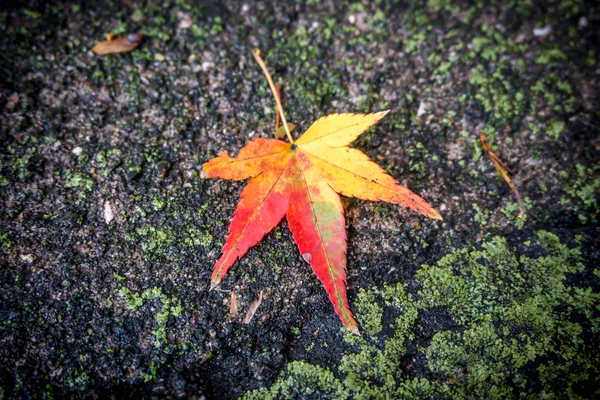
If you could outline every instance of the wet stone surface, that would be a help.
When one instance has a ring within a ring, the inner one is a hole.
[[[208,2],[148,0],[121,2],[7,2],[0,10],[0,380],[0,398],[110,397],[117,398],[458,398],[580,398],[598,397],[600,253],[598,216],[599,172],[600,8],[592,1],[480,2],[420,1],[338,2]],[[244,183],[201,179],[201,164],[223,150],[235,155],[249,138],[273,136],[275,114],[272,96],[250,50],[259,47],[276,80],[284,84],[284,109],[300,133],[320,116],[335,112],[393,111],[354,143],[402,183],[429,201],[443,215],[443,221],[432,221],[393,205],[343,198],[348,226],[348,295],[363,336],[347,334],[283,222],[231,269],[218,290],[208,291],[211,269],[218,256]],[[119,36],[141,31],[144,42],[133,52],[99,57],[89,50],[110,31]],[[524,200],[525,218],[518,219],[518,204],[480,145],[479,136],[483,131],[498,156],[515,171],[513,180]],[[242,322],[262,291],[262,302],[248,324]],[[229,314],[233,291],[237,295],[238,315]]]

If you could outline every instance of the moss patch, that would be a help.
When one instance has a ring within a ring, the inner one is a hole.
[[[180,301],[176,298],[170,298],[163,294],[161,289],[157,287],[150,288],[139,294],[130,290],[126,287],[122,287],[118,292],[119,295],[125,302],[127,309],[134,311],[138,310],[142,306],[155,300],[159,300],[160,304],[160,308],[155,313],[155,320],[157,324],[157,328],[151,332],[154,337],[154,346],[158,348],[167,343],[167,338],[166,333],[169,316],[177,317],[181,316],[183,309]]]
[[[574,204],[574,211],[577,212],[579,220],[583,223],[598,222],[599,205],[598,204],[598,195],[600,191],[600,179],[599,175],[600,169],[600,164],[596,164],[589,168],[581,164],[577,164],[575,169],[572,173],[573,179],[565,172],[561,174],[563,180],[565,196],[561,199],[561,203],[568,204],[571,200]]]

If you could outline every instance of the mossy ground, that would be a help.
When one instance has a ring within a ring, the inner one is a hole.
[[[273,398],[502,398],[513,397],[590,398],[598,395],[599,232],[599,18],[596,4],[578,0],[485,2],[481,1],[267,2],[205,2],[144,0],[135,2],[8,2],[0,11],[0,200],[0,398],[84,397],[89,394],[141,397],[187,396]],[[305,130],[316,117],[333,112],[393,110],[384,120],[354,143],[389,172],[439,209],[445,220],[430,221],[392,205],[345,199],[349,238],[348,281],[350,303],[361,324],[362,338],[345,333],[326,295],[298,253],[284,222],[232,269],[219,291],[207,292],[211,268],[221,249],[242,183],[200,180],[201,164],[223,149],[235,154],[250,137],[272,137],[275,116],[271,94],[249,51],[259,46],[276,80],[284,83],[284,105],[289,120]],[[109,31],[118,35],[136,31],[144,33],[144,43],[132,53],[97,58],[88,50]],[[484,132],[500,158],[515,170],[514,181],[524,200],[526,218],[518,219],[518,205],[479,144],[479,132]],[[263,290],[264,300],[250,324],[241,324],[246,310]],[[236,291],[242,316],[229,316],[231,291]]]
[[[540,230],[532,242],[512,247],[505,237],[496,236],[485,242],[480,251],[468,247],[455,250],[431,266],[425,265],[416,274],[417,294],[412,296],[407,286],[401,283],[358,291],[356,306],[364,334],[361,338],[349,334],[344,338],[356,348],[345,352],[337,365],[330,371],[303,361],[295,361],[289,364],[273,386],[246,394],[245,399],[322,398],[352,399],[445,398],[479,398],[502,399],[516,397],[584,398],[594,393],[598,395],[597,378],[600,367],[599,341],[600,321],[598,310],[600,295],[589,287],[568,283],[568,276],[584,272],[580,250],[562,244],[558,236]],[[418,366],[426,364],[430,372],[424,377]],[[531,259],[526,253],[538,255]]]

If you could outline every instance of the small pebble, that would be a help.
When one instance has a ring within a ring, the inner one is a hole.
[[[104,217],[106,224],[109,224],[114,218],[114,214],[110,203],[107,199],[104,204]]]
[[[420,117],[427,113],[427,111],[430,107],[430,105],[426,102],[421,102],[418,109],[417,114],[418,117]]]
[[[534,36],[539,37],[544,37],[550,34],[552,30],[552,29],[550,25],[548,25],[542,28],[535,28],[533,31]]]
[[[72,153],[77,156],[80,156],[82,153],[83,149],[80,147],[76,147],[72,149]]]
[[[34,259],[35,261],[35,256],[32,254],[22,254],[21,256],[20,254],[20,259],[24,262],[28,263],[29,264],[33,263]]]
[[[178,16],[180,20],[178,27],[180,29],[186,29],[192,26],[193,22],[191,16],[188,14],[182,12],[178,12]]]
[[[201,65],[202,70],[205,72],[214,67],[216,65],[212,62],[208,61],[204,61]]]

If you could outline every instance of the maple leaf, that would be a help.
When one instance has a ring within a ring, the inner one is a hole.
[[[319,119],[295,142],[286,127],[289,143],[276,139],[253,138],[233,159],[224,151],[203,165],[203,177],[250,181],[243,191],[229,228],[229,234],[222,250],[222,255],[215,265],[211,280],[211,290],[219,284],[231,266],[280,222],[285,215],[291,232],[303,258],[310,266],[324,286],[335,311],[349,331],[358,333],[356,322],[349,308],[346,293],[346,257],[347,241],[343,206],[338,194],[368,200],[390,202],[408,207],[428,217],[440,219],[440,215],[423,199],[398,183],[361,151],[347,146],[368,128],[385,116],[388,111],[369,114],[333,114]],[[278,96],[274,95],[284,126],[288,127]],[[261,64],[274,94],[275,88],[264,64]]]
[[[291,231],[304,260],[308,262],[319,279],[323,283],[336,312],[346,327],[357,333],[356,323],[348,306],[345,284],[346,280],[346,238],[344,212],[338,193],[366,200],[384,201],[409,207],[429,217],[439,219],[440,215],[425,200],[399,184],[361,151],[346,146],[385,115],[385,111],[371,114],[334,114],[318,119],[294,144],[275,139],[253,139],[242,149],[237,157],[231,159],[225,151],[202,166],[206,177],[239,180],[251,179],[243,191],[229,229],[229,235],[223,248],[221,257],[214,266],[211,288],[218,285],[231,266],[256,244],[286,216]]]

